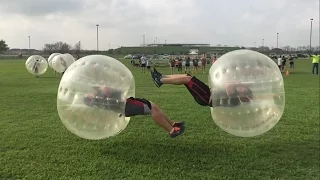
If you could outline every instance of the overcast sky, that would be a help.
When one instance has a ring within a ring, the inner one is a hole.
[[[121,46],[136,46],[143,43],[143,34],[146,34],[146,43],[153,43],[155,38],[158,37],[158,43],[164,43],[166,39],[168,43],[207,43],[213,45],[221,44],[228,45],[253,46],[255,41],[257,46],[262,45],[262,38],[267,46],[276,46],[276,35],[279,31],[279,46],[289,45],[293,46],[308,45],[310,34],[310,18],[313,18],[313,36],[312,41],[313,45],[319,45],[319,0],[0,0],[0,39],[5,39],[10,48],[28,48],[28,36],[31,36],[31,48],[41,49],[45,43],[52,43],[58,41],[64,41],[72,45],[80,41],[84,49],[96,49],[96,24],[99,24],[99,50],[105,50],[109,48],[109,42],[112,49]]]

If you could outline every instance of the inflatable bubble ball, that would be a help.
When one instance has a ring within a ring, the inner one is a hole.
[[[45,73],[48,67],[48,65],[47,61],[44,57],[37,55],[31,55],[27,60],[25,64],[27,70],[32,74],[36,76],[39,76]]]
[[[100,55],[89,55],[91,56],[86,56],[74,62],[65,72],[59,84],[57,96],[57,108],[60,119],[66,128],[71,132],[79,137],[91,140],[97,140],[115,136],[125,129],[130,119],[129,117],[125,117],[125,104],[127,98],[135,95],[135,82],[131,71],[123,64],[119,61],[111,57]]]
[[[255,51],[247,50],[236,50],[225,54],[218,59],[211,67],[209,71],[209,85],[211,89],[212,104],[211,113],[214,122],[223,130],[233,135],[243,137],[251,137],[260,135],[272,129],[278,122],[283,115],[285,104],[285,92],[283,78],[281,73],[276,63],[267,56]]]
[[[49,57],[48,59],[48,63],[49,67],[53,69],[52,65],[52,61],[54,57],[61,54],[62,53],[52,53]]]
[[[56,72],[61,73],[65,72],[72,63],[76,61],[75,60],[73,56],[69,54],[61,54],[59,55],[53,57],[55,58],[53,58],[51,63],[52,65],[52,67]]]

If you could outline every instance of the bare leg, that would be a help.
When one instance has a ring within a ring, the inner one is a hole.
[[[168,84],[179,85],[188,84],[192,77],[191,76],[181,75],[183,76],[179,76],[168,78],[161,78],[160,82],[161,81],[164,84]]]
[[[152,107],[151,114],[153,119],[156,123],[157,124],[167,131],[168,132],[170,133],[173,129],[173,126],[172,126],[174,122],[168,119],[168,118],[165,113],[161,111],[161,110],[156,104],[152,103]]]
[[[171,78],[184,77],[188,75],[186,74],[173,74],[171,75],[162,75],[163,78]]]

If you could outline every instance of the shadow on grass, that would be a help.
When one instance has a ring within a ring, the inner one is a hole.
[[[288,171],[282,173],[286,176],[291,176],[293,172],[301,167],[311,170],[315,176],[319,162],[319,145],[314,141],[297,142],[277,141],[270,140],[267,142],[260,141],[259,139],[251,140],[240,140],[242,143],[237,140],[222,142],[216,142],[202,139],[196,142],[191,142],[184,139],[175,141],[169,140],[154,141],[145,139],[123,139],[123,140],[101,145],[101,155],[106,157],[106,159],[115,159],[125,166],[131,167],[134,165],[148,166],[152,169],[166,169],[169,171],[179,172],[177,168],[186,172],[196,169],[200,171],[210,171],[216,167],[221,167],[227,171],[234,169],[240,174],[253,170],[269,172],[274,172],[277,177],[276,170],[288,167]],[[102,170],[105,169],[102,167],[96,167]],[[264,170],[259,169],[259,167],[264,167]],[[170,169],[174,164],[174,170]]]
[[[310,72],[300,71],[296,71],[294,72],[290,72],[291,75],[300,74],[310,74],[311,75],[312,74],[310,70]],[[281,73],[285,75],[285,71],[284,73]]]
[[[196,142],[189,143],[181,141],[178,139],[170,140],[172,139],[165,140],[163,139],[159,140],[141,139],[137,140],[129,139],[124,139],[124,140],[112,142],[101,146],[101,155],[104,156],[113,157],[120,161],[130,164],[147,164],[151,166],[167,166],[171,164],[177,164],[177,167],[187,166],[187,164],[198,164],[200,159],[208,159],[208,157],[216,159],[216,157],[218,160],[220,155],[224,156],[232,153],[230,148],[226,147],[222,144],[209,144],[207,141],[206,143]]]
[[[57,79],[62,77],[60,76],[42,76],[44,77],[40,76],[39,79]]]

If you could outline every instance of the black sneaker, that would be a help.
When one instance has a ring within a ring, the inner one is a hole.
[[[172,126],[175,127],[180,127],[185,126],[185,122],[174,122]]]
[[[185,131],[185,127],[183,126],[181,127],[174,127],[173,131],[169,133],[169,134],[171,138],[175,138],[175,137],[180,135]]]
[[[161,78],[156,72],[152,71],[151,72],[150,71],[151,75],[153,81],[157,87],[162,87],[160,86],[164,83],[161,82]]]
[[[156,68],[153,68],[154,73],[155,73],[161,78],[162,78],[162,74],[158,71],[157,72]]]

